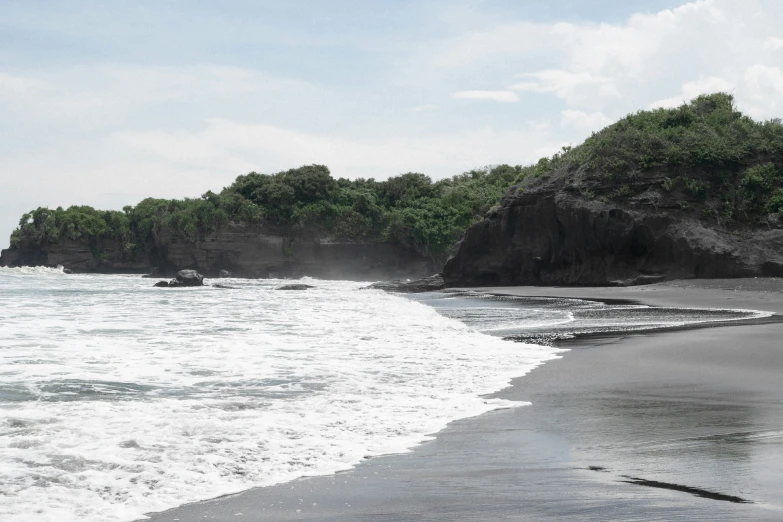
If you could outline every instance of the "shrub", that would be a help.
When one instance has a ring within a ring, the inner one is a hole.
[[[767,203],[765,210],[769,213],[774,213],[783,214],[783,188],[777,188],[772,194]]]

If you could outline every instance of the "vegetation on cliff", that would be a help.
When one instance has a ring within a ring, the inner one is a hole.
[[[317,227],[330,237],[397,242],[441,262],[449,249],[470,224],[498,202],[505,191],[523,172],[523,168],[504,165],[471,171],[455,177],[435,182],[423,174],[408,173],[381,181],[370,179],[332,179],[327,166],[311,165],[270,175],[252,172],[238,177],[232,185],[217,193],[210,191],[195,199],[172,200],[148,198],[121,211],[103,211],[84,206],[54,209],[40,208],[23,215],[11,238],[12,246],[29,245],[47,246],[66,240],[84,240],[97,250],[100,240],[118,240],[129,255],[151,246],[155,238],[180,237],[195,242],[211,231],[230,222],[243,224],[264,223],[292,227]]]
[[[778,120],[758,122],[736,111],[732,95],[721,93],[701,96],[677,108],[639,111],[592,135],[585,142],[526,167],[504,165],[474,170],[436,183],[423,174],[407,173],[384,181],[333,179],[326,166],[312,165],[268,175],[253,172],[238,177],[233,184],[216,193],[210,191],[195,199],[172,200],[148,198],[121,211],[103,211],[84,206],[53,209],[39,208],[23,216],[11,239],[12,246],[29,245],[44,247],[69,239],[86,241],[98,251],[101,240],[119,241],[129,256],[151,247],[157,239],[178,237],[195,242],[208,233],[231,222],[238,224],[266,223],[291,227],[315,227],[330,237],[397,242],[441,262],[467,228],[490,209],[514,183],[523,192],[532,184],[563,178],[585,198],[621,201],[645,199],[654,206],[661,193],[680,195],[680,210],[698,213],[700,218],[717,220],[721,224],[740,222],[756,224],[771,214],[783,213],[783,124]]]
[[[735,222],[755,222],[783,211],[783,125],[779,119],[758,122],[736,110],[732,94],[718,93],[701,96],[677,108],[642,111],[632,114],[594,134],[578,147],[567,148],[552,157],[540,160],[533,170],[534,177],[553,178],[564,177],[578,182],[587,178],[600,179],[613,190],[602,195],[594,194],[586,184],[582,193],[586,198],[599,197],[617,200],[637,198],[644,193],[655,204],[655,194],[645,180],[660,178],[657,188],[669,193],[677,191],[682,193],[683,210],[699,211],[703,218],[715,218],[723,224]]]

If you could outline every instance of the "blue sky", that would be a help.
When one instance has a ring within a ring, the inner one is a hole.
[[[734,91],[741,109],[758,118],[783,117],[783,3],[776,0],[700,0],[692,2],[662,0],[372,1],[16,1],[0,2],[0,244],[4,246],[21,213],[39,206],[86,204],[101,208],[120,208],[146,197],[193,197],[224,186],[246,171],[273,172],[311,162],[328,164],[335,176],[381,178],[412,170],[439,178],[491,163],[525,164],[575,143],[627,113],[642,108],[673,105],[699,94],[719,90]]]

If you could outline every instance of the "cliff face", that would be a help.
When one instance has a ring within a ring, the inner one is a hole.
[[[198,241],[193,242],[175,236],[159,236],[140,253],[123,252],[121,245],[111,241],[90,245],[85,242],[67,241],[43,248],[23,245],[3,251],[0,257],[0,266],[62,265],[75,272],[117,272],[146,273],[156,266],[162,275],[170,275],[181,269],[194,269],[208,276],[217,275],[220,270],[228,270],[237,277],[296,277],[307,276],[338,279],[371,280],[427,276],[438,270],[430,260],[398,244],[355,241],[330,241],[323,238],[314,230],[292,230],[286,227],[228,225],[205,235]]]
[[[678,278],[718,278],[760,276],[783,276],[783,230],[775,217],[762,224],[728,225],[711,213],[708,220],[692,210],[686,194],[661,190],[664,175],[653,175],[632,181],[630,191],[636,197],[612,198],[617,192],[618,183],[596,178],[542,180],[534,179],[520,187],[514,187],[504,198],[500,206],[468,229],[455,254],[446,264],[442,274],[448,286],[503,285],[586,285],[631,284]]]
[[[65,240],[60,243],[43,248],[38,245],[27,245],[23,244],[17,248],[13,247],[0,252],[0,266],[47,266],[54,267],[61,265],[75,272],[114,272],[118,273],[129,272],[146,272],[151,266],[155,266],[152,261],[153,257],[147,254],[133,256],[124,252],[120,243],[113,241],[100,241],[92,245],[82,241]]]

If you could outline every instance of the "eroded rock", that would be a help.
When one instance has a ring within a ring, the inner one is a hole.
[[[180,270],[177,274],[176,278],[169,281],[160,281],[153,286],[155,287],[192,287],[203,286],[203,275],[194,270]]]
[[[290,284],[286,285],[276,288],[276,290],[294,291],[297,290],[306,290],[312,288],[316,288],[311,285],[304,284],[298,283],[300,284]]]
[[[656,193],[655,205],[639,198],[610,198],[618,182],[598,175],[582,180],[590,190],[582,192],[573,188],[569,178],[545,180],[537,179],[526,180],[524,186],[511,188],[498,207],[468,229],[454,256],[447,261],[442,273],[447,286],[535,285],[624,286],[653,283],[672,279],[783,276],[783,229],[738,223],[729,227],[715,219],[707,219],[689,210],[680,200],[687,195],[659,190],[662,177],[651,176],[628,181],[632,193]]]
[[[445,285],[443,277],[439,274],[416,280],[408,280],[404,281],[398,280],[374,283],[364,288],[382,290],[391,292],[408,293],[417,293],[431,291],[435,291],[443,289]]]

